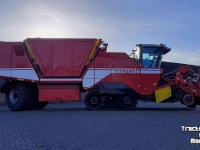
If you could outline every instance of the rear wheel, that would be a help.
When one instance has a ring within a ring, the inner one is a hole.
[[[9,90],[6,91],[6,102],[9,109],[13,111],[26,110],[30,110],[32,106],[33,105],[35,100],[33,96],[34,91],[31,87],[24,83],[16,83],[12,85]]]
[[[183,98],[183,103],[189,108],[195,109],[196,107],[196,102],[195,97],[194,97],[189,94],[185,94]]]
[[[195,101],[194,97],[189,94],[185,94],[183,97],[183,103],[188,106],[192,105],[196,102]]]
[[[48,102],[36,102],[36,103],[33,107],[32,109],[35,110],[40,110],[44,108],[48,105]]]
[[[131,94],[125,94],[121,95],[119,99],[119,103],[121,107],[127,110],[131,110],[135,108],[137,106],[137,102],[138,100],[136,96],[134,94],[130,93]]]
[[[87,109],[91,110],[95,110],[99,109],[102,105],[102,99],[98,92],[94,91],[90,91],[86,96],[84,101],[87,108]]]
[[[176,102],[181,101],[181,100],[183,96],[182,92],[180,90],[176,90],[172,92],[173,103],[174,102]]]

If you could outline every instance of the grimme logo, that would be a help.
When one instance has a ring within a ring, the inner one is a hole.
[[[127,70],[123,69],[119,69],[121,70],[115,70],[116,73],[126,73],[135,74],[139,74],[140,72],[140,70],[138,69],[125,69]]]
[[[198,136],[199,136],[198,138],[191,138],[190,141],[191,144],[200,144],[200,132],[200,127],[195,126],[191,127],[181,126],[182,132],[199,132]]]

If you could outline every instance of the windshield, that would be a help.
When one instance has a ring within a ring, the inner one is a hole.
[[[136,47],[129,56],[131,59],[132,57],[134,61],[140,65],[141,64],[142,64],[144,68],[160,68],[163,55],[164,55],[170,51],[171,49],[167,47],[162,45],[146,44],[138,44],[140,45],[136,45]]]
[[[160,51],[157,51],[158,47],[143,47],[142,50],[142,61],[145,69],[146,68],[157,68],[159,67],[161,62],[161,58]]]

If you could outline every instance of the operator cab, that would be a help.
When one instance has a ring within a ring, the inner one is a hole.
[[[139,64],[142,64],[144,68],[160,68],[161,63],[163,55],[164,55],[170,51],[171,49],[162,44],[158,45],[150,44],[138,44],[140,45],[136,45],[136,47],[133,51],[132,56],[135,61]]]

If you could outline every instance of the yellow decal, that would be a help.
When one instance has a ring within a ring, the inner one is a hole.
[[[172,96],[171,87],[166,87],[159,89],[155,91],[156,103],[159,103],[163,101]]]
[[[88,65],[88,64],[92,58],[97,46],[98,46],[98,45],[100,41],[101,40],[97,40],[94,45],[91,52],[90,53],[90,54],[86,63],[85,66]]]
[[[39,64],[38,63],[36,59],[30,46],[27,40],[24,40],[25,44],[26,45],[31,56],[35,64]]]

